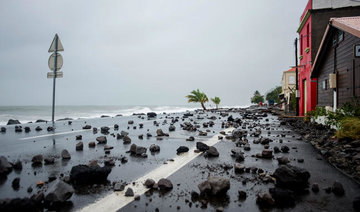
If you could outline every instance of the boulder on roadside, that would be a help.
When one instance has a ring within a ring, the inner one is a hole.
[[[185,146],[181,146],[176,150],[177,152],[177,154],[181,154],[182,153],[190,151],[189,150],[189,148]]]
[[[187,139],[185,140],[187,141],[194,141],[196,139],[192,136],[191,136]]]
[[[127,135],[126,134],[123,138],[123,143],[126,144],[130,144],[131,142],[131,138]]]
[[[59,203],[67,201],[73,194],[74,192],[74,190],[72,186],[68,184],[63,181],[58,179],[59,180],[54,181],[50,187],[47,190],[45,194],[45,201],[49,203]]]
[[[247,131],[246,130],[236,129],[232,131],[232,134],[233,138],[238,139],[244,137],[248,136],[247,135]]]
[[[48,128],[47,126],[47,131],[50,132],[54,131],[54,127],[50,126]]]
[[[272,198],[271,194],[270,194],[266,192],[262,192],[258,194],[256,199],[256,203],[261,207],[270,207],[274,206],[275,202],[276,201]]]
[[[167,179],[163,178],[162,178],[157,182],[159,183],[157,183],[160,190],[171,190],[173,187],[173,185],[171,181]]]
[[[199,132],[199,136],[207,136],[207,132],[204,132],[200,130]]]
[[[235,173],[243,173],[245,170],[245,165],[239,163],[235,163],[234,165],[234,169]]]
[[[199,184],[198,185],[198,186],[200,193],[207,193],[211,192],[211,186],[209,182],[207,181],[205,181]]]
[[[310,173],[306,170],[305,169],[294,166],[288,165],[281,165],[280,167],[276,169],[273,175],[275,177],[276,181],[276,185],[277,187],[286,188],[294,191],[303,190],[308,187],[308,181],[310,177]]]
[[[125,187],[126,186],[122,183],[119,183],[119,182],[115,184],[114,187],[114,191],[123,191]]]
[[[125,196],[130,197],[134,196],[134,192],[133,192],[132,188],[128,187],[125,193]]]
[[[160,137],[165,136],[169,136],[169,134],[163,132],[162,129],[157,129],[156,133],[158,137],[159,136]]]
[[[96,141],[100,144],[106,144],[107,143],[107,139],[106,136],[100,136],[96,138]]]
[[[203,182],[198,185],[200,191],[202,190],[204,192],[213,195],[220,195],[226,193],[230,188],[230,180],[225,178],[220,177],[210,176],[207,180]],[[210,184],[210,188],[209,190],[209,186]],[[201,187],[201,190],[200,189]]]
[[[12,166],[14,170],[21,171],[23,167],[22,164],[23,163],[19,160],[17,160]]]
[[[40,154],[33,156],[32,160],[30,161],[32,161],[32,165],[41,165],[43,161],[43,156]]]
[[[152,144],[151,146],[150,144],[149,151],[152,152],[156,152],[160,151],[160,147],[158,145]]]
[[[75,185],[88,185],[105,183],[110,172],[111,172],[111,168],[107,166],[103,167],[95,167],[97,166],[90,167],[86,165],[76,165],[78,166],[73,166],[70,172],[70,181]]]
[[[109,127],[105,126],[103,127],[101,127],[101,133],[106,134],[108,134],[110,129]]]
[[[83,142],[78,142],[76,145],[76,151],[82,151],[83,149]]]
[[[91,125],[85,125],[85,126],[81,128],[83,129],[91,129],[92,128]]]
[[[146,186],[148,188],[152,188],[155,183],[156,182],[152,179],[148,179],[144,182],[144,186]]]
[[[289,163],[290,163],[290,161],[286,156],[282,156],[282,157],[277,158],[279,165],[285,165]]]
[[[92,141],[88,143],[88,147],[90,148],[94,148],[96,145],[97,144],[93,141]]]
[[[71,159],[71,156],[69,152],[65,149],[63,149],[61,153],[61,155],[62,159],[66,160]]]
[[[12,188],[15,190],[19,190],[20,186],[20,178],[16,177],[18,178],[15,178],[12,182]]]
[[[100,167],[97,162],[96,160],[91,160],[88,164],[89,167]]]
[[[340,182],[336,181],[333,184],[332,189],[331,189],[333,193],[337,196],[343,196],[345,193],[345,191],[342,184]]]
[[[211,146],[210,146],[208,150],[205,152],[204,156],[207,157],[218,157],[219,155],[219,153],[215,147]]]
[[[204,152],[209,149],[209,146],[201,142],[197,142],[196,145],[196,147],[199,151]]]
[[[288,153],[290,149],[288,146],[284,145],[282,146],[281,147],[281,151],[284,153]]]
[[[114,148],[114,147],[109,145],[105,145],[104,148],[105,152],[106,150],[110,150]]]
[[[169,128],[169,132],[177,130],[176,129],[176,127],[174,125],[170,125]]]
[[[132,144],[130,147],[130,152],[132,155],[141,156],[145,153],[146,155],[147,148],[145,147],[135,145],[137,144]]]
[[[55,162],[55,158],[51,156],[48,156],[44,158],[44,161],[45,165],[54,164]]]
[[[264,149],[262,152],[261,157],[262,155],[262,158],[270,159],[274,156],[272,154],[273,152],[273,151],[269,149]]]

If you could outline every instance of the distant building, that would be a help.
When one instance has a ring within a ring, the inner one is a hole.
[[[321,42],[319,49],[315,58],[312,70],[311,77],[318,79],[317,84],[317,106],[324,106],[334,110],[347,102],[351,102],[356,97],[360,97],[360,16],[354,17],[332,18],[327,26],[326,30]]]
[[[291,93],[295,93],[296,89],[295,87],[296,85],[296,72],[295,68],[292,68],[288,70],[283,72],[282,81],[282,91],[284,102],[283,100],[282,108],[286,111],[290,110],[289,109],[290,99]]]
[[[297,31],[299,34],[299,83],[300,97],[299,108],[300,116],[304,116],[307,112],[315,109],[317,102],[317,98],[316,94],[317,88],[317,78],[310,78],[313,63],[324,33],[329,21],[333,17],[345,17],[356,16],[360,14],[360,1],[344,0],[309,0],[309,1],[300,19],[300,25]]]

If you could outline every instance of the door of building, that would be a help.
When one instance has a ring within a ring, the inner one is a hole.
[[[360,97],[360,58],[355,58],[353,61],[353,96],[357,97],[358,98]],[[357,99],[358,100],[359,102],[359,99]]]
[[[307,113],[307,80],[305,79],[303,83],[305,84],[303,86],[304,90],[304,117]]]

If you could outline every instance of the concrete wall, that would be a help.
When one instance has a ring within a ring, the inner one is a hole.
[[[360,6],[360,1],[354,0],[350,1],[352,0],[312,0],[313,2],[312,9],[316,10],[317,9],[334,8],[338,8],[354,6]]]

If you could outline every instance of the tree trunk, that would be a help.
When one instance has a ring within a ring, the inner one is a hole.
[[[218,104],[216,104],[216,109],[218,109]]]
[[[203,102],[201,102],[201,107],[202,105],[203,110],[207,110],[206,109]]]

